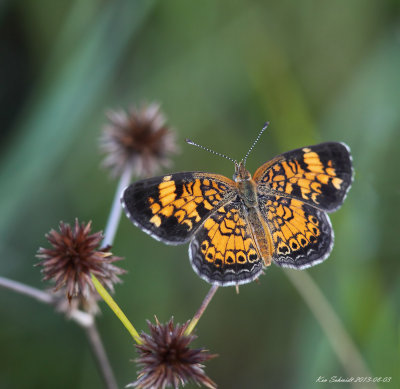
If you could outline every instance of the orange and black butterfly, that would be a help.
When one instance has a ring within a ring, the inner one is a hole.
[[[318,264],[327,258],[332,249],[334,236],[328,213],[337,210],[342,204],[351,185],[353,173],[349,147],[343,143],[329,142],[301,148],[284,153],[261,165],[252,177],[245,167],[247,156],[254,146],[255,141],[243,161],[235,164],[235,172],[232,180],[221,175],[204,172],[182,172],[138,181],[127,187],[122,196],[122,205],[127,215],[134,224],[156,239],[173,246],[189,242],[189,256],[193,268],[198,275],[209,283],[224,286],[245,284],[259,277],[263,270],[273,262],[278,266],[302,269]]]

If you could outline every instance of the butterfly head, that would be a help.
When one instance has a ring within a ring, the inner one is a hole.
[[[238,183],[238,182],[249,181],[251,178],[251,176],[248,170],[247,171],[245,167],[243,161],[242,161],[238,163],[235,163],[235,172],[233,176],[233,180]]]

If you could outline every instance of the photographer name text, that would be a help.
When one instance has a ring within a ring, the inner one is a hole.
[[[327,378],[323,376],[319,376],[316,380],[315,382],[324,383],[386,383],[391,382],[392,377],[350,377],[332,376],[329,378]]]

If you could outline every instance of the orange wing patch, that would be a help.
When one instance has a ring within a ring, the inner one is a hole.
[[[253,241],[249,234],[247,224],[244,218],[240,217],[238,209],[232,209],[228,211],[223,207],[218,210],[219,215],[226,215],[219,220],[215,218],[211,217],[204,223],[204,228],[209,232],[200,245],[200,249],[205,258],[208,262],[213,263],[215,267],[228,266],[238,263],[242,264],[255,262],[258,257]]]
[[[333,242],[333,233],[328,216],[325,212],[306,204],[299,200],[286,198],[281,196],[266,196],[261,198],[261,209],[267,221],[271,233],[274,246],[274,251],[272,257],[274,262],[278,265],[286,267],[301,268],[312,266],[324,260],[329,254],[332,248]]]
[[[305,168],[297,161],[282,161],[271,169],[270,169],[264,181],[270,183],[270,188],[276,191],[285,193],[289,195],[295,194],[300,196],[303,200],[319,204],[318,198],[322,193],[322,185],[327,185],[330,181],[336,189],[340,189],[340,186],[343,180],[337,177],[334,168],[332,168],[332,161],[328,161],[327,169],[321,162],[317,154],[313,152],[305,152],[310,149],[303,149],[304,153],[304,160]]]
[[[203,215],[213,209],[219,204],[227,190],[226,185],[205,179],[197,178],[186,183],[181,183],[178,190],[177,183],[172,176],[166,176],[158,186],[158,197],[148,197],[149,206],[153,215],[149,221],[159,228],[162,222],[162,217],[167,218],[174,217],[179,224],[186,226],[189,232],[202,220]]]
[[[241,203],[233,201],[220,208],[206,220],[203,226],[196,234],[190,246],[189,251],[193,267],[200,276],[209,281],[212,280],[217,281],[223,285],[238,284],[246,282],[257,277],[262,270],[262,261],[250,232],[249,226],[241,211]]]
[[[274,246],[273,261],[279,265],[284,266],[300,268],[309,266],[326,258],[332,248],[333,236],[329,220],[326,213],[308,205],[297,199],[291,199],[279,196],[269,196],[262,199],[262,209],[270,229]]]
[[[278,255],[285,255],[292,251],[295,252],[308,245],[316,242],[321,233],[318,227],[319,223],[315,216],[306,214],[302,202],[294,199],[289,200],[277,197],[274,200],[268,199],[266,203],[268,221],[274,226],[272,236],[276,251]]]

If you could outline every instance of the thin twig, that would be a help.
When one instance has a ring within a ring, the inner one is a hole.
[[[215,285],[212,285],[210,289],[202,303],[200,307],[188,325],[184,333],[185,335],[189,335],[193,330],[197,324],[208,305],[218,289],[218,285],[214,284]]]
[[[331,305],[318,286],[306,271],[300,271],[285,269],[283,270],[311,310],[328,339],[333,349],[347,374],[353,377],[361,376],[364,377],[372,377],[365,363],[359,350]],[[369,383],[369,388],[376,388],[375,384]]]
[[[19,293],[30,297],[40,302],[48,304],[54,304],[54,300],[53,296],[48,293],[33,287],[31,287],[22,283],[2,277],[0,277],[0,286],[1,286],[7,289],[12,290]]]
[[[32,298],[40,302],[57,307],[59,301],[56,297],[49,293],[13,280],[8,279],[0,276],[0,286],[13,291]],[[67,317],[83,327],[87,327],[93,324],[93,319],[92,315],[80,310],[75,309],[70,311],[66,311]]]
[[[85,328],[87,336],[91,346],[91,348],[98,365],[98,367],[102,375],[107,388],[110,389],[117,389],[118,387],[112,370],[102,342],[96,326],[94,320],[92,324]]]

